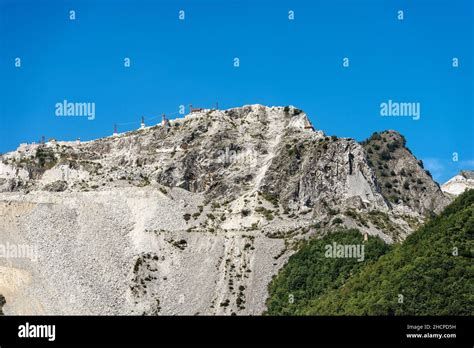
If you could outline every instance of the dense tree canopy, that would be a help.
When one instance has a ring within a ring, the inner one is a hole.
[[[343,230],[330,234],[323,238],[311,240],[292,256],[287,264],[269,286],[270,297],[267,303],[269,315],[295,315],[304,314],[311,300],[320,296],[331,289],[335,289],[342,285],[365,264],[372,263],[389,250],[389,246],[377,237],[369,237],[368,241],[364,243],[362,234],[356,230]],[[364,257],[363,261],[356,257],[327,257],[326,252],[326,246],[334,246],[334,242],[338,245],[364,245]]]
[[[330,259],[321,256],[321,247],[334,238],[344,243],[358,240],[355,232],[339,232],[318,240],[312,240],[291,258],[287,264],[269,286],[268,314],[275,315],[472,315],[474,311],[474,265],[472,255],[474,248],[474,191],[471,190],[458,197],[443,213],[431,220],[407,238],[403,243],[396,245],[388,251],[379,239],[372,238],[367,241],[365,262],[358,262],[353,259]],[[291,293],[294,297],[294,303],[289,303],[288,298]]]

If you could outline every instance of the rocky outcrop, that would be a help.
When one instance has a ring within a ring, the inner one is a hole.
[[[314,129],[305,113],[295,107],[270,107],[250,105],[228,110],[201,110],[183,118],[170,121],[166,128],[158,125],[89,142],[54,142],[2,155],[0,179],[0,243],[24,244],[37,248],[37,262],[28,258],[0,259],[6,274],[21,274],[21,280],[8,287],[0,281],[0,290],[8,292],[8,302],[4,308],[6,313],[89,314],[259,314],[264,311],[268,283],[304,239],[325,234],[341,227],[358,228],[361,232],[379,236],[389,243],[402,240],[429,215],[441,209],[449,200],[404,145],[403,137],[394,132],[384,132],[361,144],[352,139],[326,136],[322,131]]]
[[[379,133],[375,133],[366,141],[362,143],[367,153],[367,162],[373,169],[376,175],[380,187],[380,191],[392,209],[403,208],[408,208],[422,215],[428,215],[433,212],[438,213],[450,202],[450,199],[444,195],[439,186],[432,178],[430,173],[423,168],[423,162],[416,159],[408,148],[406,148],[406,142],[404,137],[395,131],[386,131]]]

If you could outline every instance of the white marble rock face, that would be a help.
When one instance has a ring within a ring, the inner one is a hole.
[[[364,234],[377,235],[389,243],[404,238],[413,231],[413,221],[423,222],[425,212],[434,203],[439,210],[450,201],[424,172],[418,169],[417,160],[405,149],[397,149],[396,166],[413,168],[413,175],[427,181],[426,191],[415,208],[402,202],[391,203],[382,194],[377,174],[368,162],[364,147],[353,139],[328,137],[315,124],[311,125],[306,113],[293,107],[268,107],[260,105],[248,105],[228,110],[200,110],[180,119],[170,120],[167,127],[149,125],[135,131],[86,142],[55,142],[44,147],[23,145],[16,151],[3,155],[0,162],[0,246],[14,246],[7,257],[0,257],[0,292],[7,301],[3,309],[6,314],[167,314],[188,315],[227,314],[260,314],[264,311],[268,284],[294,251],[292,247],[301,239],[322,235],[331,229],[335,218],[339,218],[341,227],[357,228]],[[393,228],[391,233],[368,219],[373,210],[383,215]],[[36,152],[48,157],[48,162],[41,167]],[[366,219],[366,225],[360,224],[360,219]]]

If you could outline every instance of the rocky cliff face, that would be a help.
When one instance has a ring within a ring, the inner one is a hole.
[[[363,232],[379,236],[388,242],[400,241],[430,214],[442,208],[449,200],[406,148],[402,136],[391,131],[376,135],[362,144],[347,138],[328,137],[321,131],[315,131],[304,112],[293,107],[269,107],[254,105],[226,110],[203,110],[168,123],[89,142],[51,142],[44,145],[23,145],[17,151],[3,155],[0,165],[0,244],[25,245],[36,250],[37,260],[26,257],[0,258],[0,293],[8,300],[3,310],[8,314],[44,313],[51,314],[259,314],[264,311],[268,283],[303,239],[345,226],[358,228]]]

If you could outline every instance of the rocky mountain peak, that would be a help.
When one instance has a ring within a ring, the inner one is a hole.
[[[314,128],[306,114],[295,107],[268,107],[260,105],[249,105],[226,110],[196,109],[187,116],[144,128],[87,142],[51,141],[45,144],[23,144],[15,151],[3,155],[0,164],[0,215],[5,216],[0,233],[5,241],[38,245],[41,262],[15,265],[8,272],[26,271],[35,280],[29,285],[16,285],[2,292],[7,302],[5,312],[11,313],[40,310],[53,314],[158,314],[259,314],[265,309],[266,285],[303,240],[346,227],[380,237],[388,243],[401,241],[425,219],[450,201],[406,147],[404,138],[395,131],[376,133],[363,143],[347,138],[330,137]],[[67,301],[71,295],[77,300],[72,305]],[[16,303],[9,300],[12,296],[19,299]]]
[[[449,203],[449,199],[442,193],[438,184],[433,180],[429,171],[425,170],[422,161],[416,159],[412,153],[406,146],[406,140],[402,135],[395,131],[384,131],[386,132],[375,133],[368,139],[362,143],[367,153],[368,164],[373,168],[376,175],[381,193],[390,205],[394,208],[398,206],[406,206],[424,215],[428,215],[434,212],[439,212]]]

